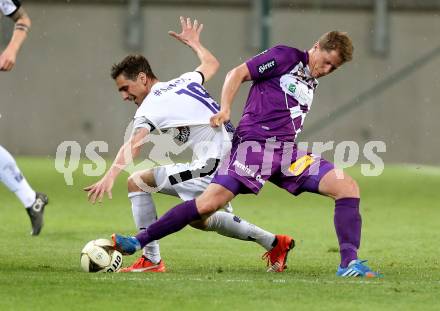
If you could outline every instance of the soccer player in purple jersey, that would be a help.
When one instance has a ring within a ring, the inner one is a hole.
[[[133,120],[133,133],[120,149],[112,165],[104,176],[99,181],[85,189],[91,202],[101,201],[105,193],[110,197],[114,182],[121,172],[141,151],[142,145],[151,139],[162,152],[173,152],[174,146],[180,146],[190,152],[192,160],[185,163],[175,163],[137,171],[130,176],[127,183],[133,214],[137,228],[141,230],[146,228],[157,219],[152,193],[158,191],[164,194],[177,196],[183,200],[191,200],[200,195],[210,183],[222,158],[230,150],[230,137],[226,128],[233,130],[232,124],[215,128],[210,127],[210,117],[219,111],[219,107],[202,86],[203,82],[211,79],[220,67],[215,56],[201,44],[199,37],[204,25],[188,18],[180,17],[182,32],[178,34],[174,32],[168,33],[191,48],[199,58],[200,64],[195,71],[185,73],[169,81],[159,81],[151,69],[148,61],[141,55],[129,55],[122,61],[112,67],[112,76],[124,101],[133,101],[138,107]],[[191,223],[193,227],[206,231],[214,231],[221,235],[242,240],[255,242],[265,248],[266,252],[263,257],[268,263],[268,272],[282,272],[290,249],[294,247],[294,240],[288,235],[275,235],[232,214],[231,205],[225,206],[227,212],[217,211],[208,217]],[[166,268],[159,251],[159,245],[155,240],[145,245],[143,255],[129,267],[119,270],[121,272],[165,272]],[[170,148],[161,149],[160,145],[164,143]],[[284,264],[272,269],[275,262]]]
[[[340,247],[341,261],[336,274],[342,276],[376,277],[380,275],[369,268],[357,256],[361,235],[361,216],[359,212],[360,193],[357,183],[345,173],[336,169],[333,164],[316,155],[299,151],[295,143],[295,139],[302,128],[305,117],[310,109],[319,78],[329,74],[352,59],[353,48],[351,40],[344,32],[332,31],[324,34],[307,52],[286,46],[276,46],[254,57],[233,69],[227,74],[222,91],[220,112],[211,118],[211,126],[216,127],[230,119],[230,108],[240,86],[245,81],[253,81],[242,117],[234,135],[230,157],[224,160],[220,169],[204,193],[194,200],[187,201],[174,207],[146,230],[140,232],[134,237],[124,237],[117,234],[112,235],[115,248],[126,254],[131,254],[153,240],[157,240],[181,229],[192,221],[206,218],[241,193],[258,193],[267,180],[295,195],[305,192],[310,192],[327,196],[335,200],[334,223]]]

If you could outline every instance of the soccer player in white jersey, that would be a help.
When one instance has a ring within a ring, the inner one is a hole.
[[[10,41],[5,50],[0,52],[0,71],[10,71],[14,66],[16,61],[17,55],[22,45],[25,40],[31,25],[31,21],[29,17],[23,8],[18,0],[0,0],[0,10],[2,14],[11,18],[12,18],[15,23],[14,30]]]
[[[32,227],[31,235],[39,235],[43,225],[43,220],[44,206],[48,203],[48,199],[45,194],[35,192],[23,176],[14,159],[8,151],[0,145],[0,181],[11,191],[15,193],[26,209],[31,221]],[[0,9],[1,13],[13,19],[15,23],[14,31],[11,39],[5,50],[0,52],[0,71],[10,71],[14,67],[18,53],[26,37],[31,25],[31,21],[18,0],[0,0]]]
[[[112,76],[124,100],[133,101],[138,107],[134,119],[134,129],[131,137],[120,149],[113,164],[102,179],[93,185],[85,188],[91,202],[101,201],[106,192],[111,199],[111,191],[114,181],[119,174],[140,152],[141,147],[148,137],[157,133],[167,136],[171,132],[177,147],[188,148],[193,152],[192,162],[167,165],[137,172],[131,175],[128,180],[128,190],[135,222],[138,229],[146,228],[157,219],[155,206],[150,193],[157,189],[162,193],[180,197],[183,201],[193,199],[200,195],[209,184],[217,168],[221,158],[228,153],[230,146],[230,139],[227,129],[234,130],[230,124],[216,128],[210,126],[209,119],[219,111],[219,106],[201,85],[216,73],[219,67],[218,61],[200,42],[199,38],[203,25],[181,17],[182,32],[178,34],[174,32],[168,33],[193,49],[201,63],[193,72],[188,72],[168,82],[160,82],[153,73],[147,60],[139,55],[128,56],[121,62],[112,67]],[[214,231],[222,235],[248,241],[255,241],[267,250],[264,258],[268,260],[268,271],[280,272],[284,270],[288,252],[294,245],[294,239],[285,235],[274,235],[230,213],[218,211],[205,220],[192,222],[192,226],[201,230]],[[165,266],[160,256],[158,241],[153,241],[145,246],[142,256],[133,265],[122,270],[122,272],[165,272]]]

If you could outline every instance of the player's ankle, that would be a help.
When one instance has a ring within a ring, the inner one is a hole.
[[[346,254],[343,250],[341,253],[341,262],[340,264],[341,268],[346,268],[352,261],[357,259],[357,255],[356,253],[352,253]]]

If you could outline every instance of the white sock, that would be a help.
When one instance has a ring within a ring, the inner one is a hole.
[[[132,210],[133,216],[137,229],[140,230],[146,229],[150,225],[157,220],[157,215],[155,206],[150,193],[142,192],[131,192],[127,195],[131,201],[132,205]],[[144,247],[143,251],[143,255],[147,258],[154,263],[159,263],[161,259],[159,245],[158,241],[152,241]]]
[[[36,197],[36,193],[30,186],[20,171],[15,161],[12,156],[7,150],[0,146],[0,180],[10,191],[15,193],[15,194],[25,207],[29,209],[35,201]]]
[[[208,218],[208,222],[206,231],[215,231],[219,234],[229,237],[242,240],[249,241],[254,241],[259,244],[267,250],[273,249],[273,243],[275,239],[275,235],[260,228],[244,220],[233,214],[221,211],[218,211],[212,215]]]

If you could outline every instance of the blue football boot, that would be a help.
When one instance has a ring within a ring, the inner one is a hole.
[[[125,237],[121,235],[116,234],[112,234],[113,247],[124,255],[131,255],[135,253],[136,251],[141,249],[141,246],[139,241],[134,237]]]
[[[342,277],[359,277],[372,278],[383,277],[383,275],[377,272],[372,271],[368,266],[364,264],[368,260],[363,260],[355,259],[357,260],[352,260],[346,268],[343,268],[339,266],[336,275]]]

